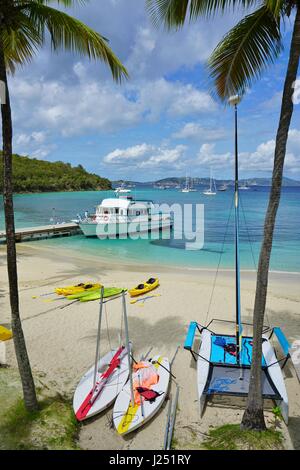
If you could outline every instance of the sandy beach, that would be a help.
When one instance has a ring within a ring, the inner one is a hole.
[[[18,245],[18,260],[21,315],[32,367],[35,374],[45,386],[57,391],[70,399],[79,380],[93,362],[94,358],[98,311],[98,302],[76,303],[63,309],[58,307],[67,304],[65,300],[48,301],[56,297],[39,297],[53,291],[54,287],[85,281],[98,281],[106,286],[130,288],[154,275],[159,277],[161,285],[155,294],[162,294],[142,304],[128,304],[130,336],[133,343],[135,357],[139,357],[153,346],[152,354],[161,353],[171,358],[180,344],[180,348],[174,363],[173,372],[180,387],[179,403],[175,433],[176,448],[195,448],[210,427],[228,423],[239,423],[243,412],[242,403],[235,402],[235,408],[225,403],[209,403],[203,418],[199,419],[196,382],[196,369],[190,355],[182,347],[189,322],[194,319],[203,324],[213,318],[234,319],[234,271],[224,271],[219,274],[209,313],[208,310],[215,272],[202,270],[125,264],[113,264],[108,260],[89,257],[75,257],[69,252],[55,251],[37,243]],[[112,409],[83,425],[80,432],[79,445],[85,449],[162,449],[167,410],[167,401],[159,414],[145,426],[124,438],[119,437],[111,426]],[[266,323],[281,326],[290,341],[300,340],[300,299],[299,286],[300,274],[272,273],[270,279]],[[282,424],[287,447],[300,449],[300,389],[293,366],[289,364],[285,370],[286,382],[290,403],[290,422],[287,430]],[[10,318],[5,247],[0,246],[0,323],[9,326]],[[251,321],[255,289],[255,273],[242,272],[242,304],[244,321]],[[108,303],[106,315],[111,343],[118,341],[121,318],[120,302],[116,301]],[[16,366],[12,341],[7,348],[8,365]],[[101,347],[103,352],[109,348],[105,320]],[[171,394],[176,389],[172,383]]]

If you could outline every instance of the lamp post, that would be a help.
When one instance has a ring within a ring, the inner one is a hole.
[[[235,116],[235,263],[236,285],[236,352],[237,364],[240,365],[240,352],[242,348],[242,343],[241,345],[242,337],[241,310],[240,281],[240,269],[239,236],[239,177],[238,154],[238,137],[237,114],[237,106],[241,100],[238,94],[229,98],[228,103],[232,106],[234,106]]]

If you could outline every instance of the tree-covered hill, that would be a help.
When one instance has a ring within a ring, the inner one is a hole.
[[[72,167],[71,164],[62,162],[49,162],[23,156],[13,155],[13,187],[15,193],[30,192],[72,191],[89,190],[106,190],[111,189],[111,183],[108,179],[100,177],[97,175],[88,173],[82,166]],[[0,169],[1,171],[0,186],[1,193],[3,190],[3,159],[1,151],[0,153]]]

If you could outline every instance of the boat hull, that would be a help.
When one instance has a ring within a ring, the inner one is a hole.
[[[87,419],[107,409],[114,401],[118,395],[120,393],[128,378],[129,373],[128,364],[128,355],[126,352],[120,361],[120,365],[112,374],[107,381],[103,389],[84,418]],[[93,383],[95,366],[92,366],[82,378],[75,391],[73,401],[73,407],[75,416],[83,402],[93,387]],[[118,350],[112,350],[103,357],[102,357],[98,363],[98,370],[105,370]]]
[[[136,235],[140,233],[147,233],[151,231],[156,231],[168,229],[172,229],[172,221],[169,219],[161,219],[159,220],[146,221],[136,222],[122,222],[117,224],[113,223],[81,222],[79,226],[85,236],[88,237],[109,238],[132,235]]]
[[[135,404],[132,408],[131,401],[130,382],[128,381],[121,392],[118,396],[115,403],[113,413],[113,420],[115,428],[120,435],[125,435],[133,431],[147,422],[158,412],[166,398],[169,386],[170,376],[170,365],[167,358],[158,355],[152,358],[152,361],[156,363],[157,372],[159,377],[158,383],[152,386],[151,390],[158,392],[160,394],[153,403],[143,399],[143,406]],[[133,381],[139,376],[137,371],[133,376]]]
[[[201,417],[203,413],[208,396],[217,395],[227,395],[245,397],[248,395],[250,379],[250,369],[251,365],[252,351],[249,347],[252,343],[252,337],[247,337],[243,338],[244,343],[243,352],[241,359],[241,366],[237,364],[236,357],[224,352],[224,350],[218,344],[216,347],[216,338],[225,338],[228,344],[235,343],[235,337],[228,335],[216,335],[204,328],[201,334],[201,341],[197,363],[197,380],[200,411]],[[273,400],[281,410],[284,421],[288,423],[289,406],[287,393],[281,367],[277,360],[273,346],[267,337],[263,336],[263,346],[262,378],[263,398]]]

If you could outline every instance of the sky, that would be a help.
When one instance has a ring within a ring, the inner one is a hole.
[[[229,13],[209,21],[200,20],[186,26],[178,32],[168,32],[153,26],[145,8],[144,0],[91,0],[84,6],[77,6],[67,11],[109,39],[111,47],[127,68],[131,79],[119,85],[113,82],[109,70],[100,62],[90,62],[85,58],[65,52],[53,53],[47,43],[31,64],[19,69],[9,80],[13,114],[14,134],[14,152],[45,160],[69,162],[73,165],[82,164],[87,170],[113,180],[150,181],[173,176],[208,177],[211,168],[216,179],[231,178],[233,174],[233,112],[212,96],[212,84],[207,71],[206,63],[211,52],[224,35],[242,16],[243,12]],[[292,22],[287,21],[283,32],[284,50],[275,64],[271,66],[245,95],[239,107],[240,178],[263,177],[271,175],[281,96],[288,57],[292,26]],[[300,98],[295,106],[289,136],[284,175],[300,180]]]

